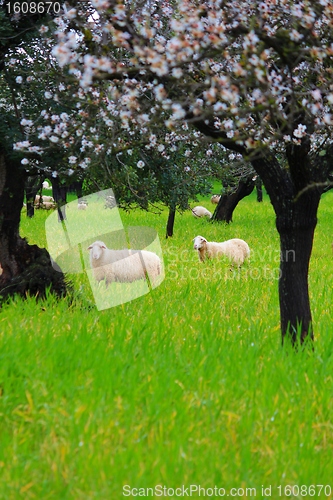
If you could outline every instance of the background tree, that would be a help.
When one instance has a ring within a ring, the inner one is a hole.
[[[1,142],[0,147],[0,260],[1,264],[0,275],[0,292],[2,297],[6,297],[10,294],[17,293],[24,295],[29,292],[35,295],[44,295],[47,288],[59,295],[64,295],[66,288],[63,275],[52,268],[50,258],[47,251],[34,245],[28,245],[27,241],[19,236],[19,226],[21,210],[23,202],[26,173],[25,165],[21,163],[22,155],[17,151],[13,151],[13,141],[23,139],[18,107],[11,86],[7,84],[11,77],[8,56],[14,50],[23,50],[31,41],[36,36],[38,25],[47,16],[37,13],[11,17],[5,4],[1,2],[0,9],[0,74],[2,87],[5,79],[7,80],[6,92],[11,94],[9,99],[3,95],[0,104],[1,108],[0,121]]]
[[[140,148],[125,150],[111,156],[107,155],[92,161],[91,166],[85,178],[85,193],[89,193],[97,189],[104,189],[112,187],[119,206],[128,209],[133,205],[138,206],[146,210],[150,208],[159,213],[161,204],[168,207],[169,213],[166,225],[166,238],[173,236],[174,223],[176,211],[182,212],[188,209],[191,200],[197,201],[197,194],[206,195],[211,191],[211,181],[212,173],[211,162],[208,157],[204,157],[198,146],[194,146],[192,141],[188,140],[187,144],[182,140],[177,148],[162,144],[159,150]],[[156,141],[156,136],[150,138]]]
[[[246,163],[243,159],[241,155],[232,153],[218,143],[216,143],[214,151],[218,153],[217,157],[219,157],[220,165],[216,173],[221,182],[221,196],[212,217],[212,221],[222,221],[228,223],[232,222],[233,213],[239,202],[245,197],[251,194],[256,184],[256,180],[258,177],[250,163]]]

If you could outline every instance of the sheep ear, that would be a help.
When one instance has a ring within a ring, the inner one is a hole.
[[[101,244],[100,247],[104,249],[106,249],[107,248],[105,244]]]
[[[201,241],[204,242],[208,243],[207,242],[207,240],[203,237],[201,237]]]
[[[87,249],[87,250],[91,250],[93,247],[91,244]]]

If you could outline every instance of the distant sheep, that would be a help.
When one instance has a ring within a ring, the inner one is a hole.
[[[87,208],[87,204],[84,202],[79,202],[77,208],[80,210],[86,210]]]
[[[221,196],[222,195],[218,195],[216,194],[212,196],[211,199],[211,203],[214,204],[218,204],[220,200]]]
[[[43,201],[44,202],[39,204],[34,208],[39,208],[47,210],[55,209],[56,208],[56,204],[54,202],[46,201],[45,202]]]
[[[105,204],[104,207],[112,209],[112,208],[116,207],[116,200],[114,196],[110,195],[108,196],[107,196],[105,200]]]
[[[43,188],[43,189],[48,190],[52,189],[52,187],[50,186],[48,181],[46,179],[45,182],[44,180],[42,184]]]
[[[202,206],[197,206],[192,209],[192,214],[196,217],[207,217],[211,218],[212,217],[212,213],[204,207]]]
[[[250,253],[250,249],[248,245],[244,240],[236,238],[232,239],[222,242],[208,242],[204,237],[200,236],[196,236],[193,241],[194,241],[194,247],[198,252],[199,257],[200,261],[204,261],[207,257],[208,259],[212,258],[217,257],[224,255],[228,257],[232,262],[240,266],[244,263],[245,259],[249,257]]]
[[[116,250],[108,249],[103,241],[96,241],[87,248],[90,250],[90,263],[94,276],[97,281],[105,280],[107,285],[112,282],[132,282],[148,278],[153,284],[161,273],[162,267],[160,258],[153,252],[142,250],[130,250],[126,249],[120,250]]]
[[[36,195],[35,198],[34,204],[37,205],[41,203],[41,200],[43,203],[48,202],[53,202],[54,204],[54,198],[52,196],[42,195]]]

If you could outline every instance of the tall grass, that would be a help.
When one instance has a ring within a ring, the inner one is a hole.
[[[163,250],[166,277],[162,284],[150,293],[131,302],[98,312],[87,279],[83,274],[71,276],[75,290],[74,300],[57,301],[51,295],[44,301],[13,299],[0,312],[0,430],[0,499],[57,499],[61,500],[120,499],[128,493],[145,493],[130,488],[167,487],[170,498],[178,498],[172,488],[195,485],[207,488],[205,497],[211,496],[209,488],[238,488],[236,498],[247,498],[256,491],[256,498],[290,498],[286,485],[294,485],[293,498],[311,498],[306,489],[312,484],[332,486],[333,463],[332,336],[332,261],[330,219],[333,195],[327,192],[321,203],[309,278],[316,339],[315,352],[296,353],[280,345],[277,281],[279,246],[272,208],[267,198],[259,205],[252,195],[241,202],[230,225],[214,224],[193,218],[190,212],[176,216],[175,237],[165,240],[166,211],[159,216],[140,211],[121,214],[125,226],[145,225],[157,229]],[[252,250],[251,260],[239,271],[230,272],[228,262],[200,264],[192,246],[192,239],[198,234],[217,241],[233,237],[245,238]],[[21,232],[32,243],[47,244],[43,231],[46,213],[39,211],[31,221],[23,216]],[[320,491],[318,486],[315,498],[333,498],[329,488]],[[263,495],[262,488],[272,486],[271,495]],[[210,208],[209,200],[200,200],[202,204]]]

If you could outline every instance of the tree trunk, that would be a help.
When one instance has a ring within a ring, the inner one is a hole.
[[[257,202],[261,202],[263,201],[263,197],[262,182],[260,178],[258,176],[256,180],[255,179],[255,183],[257,198]]]
[[[169,212],[166,230],[166,238],[174,236],[173,235],[174,223],[176,210],[172,208],[169,208]]]
[[[245,197],[249,195],[254,190],[255,183],[251,177],[246,179],[241,179],[239,183],[234,192],[230,194],[226,194],[222,195],[217,206],[213,215],[212,220],[220,221],[224,221],[228,223],[232,222],[233,213],[236,207],[241,200]]]
[[[54,270],[51,263],[50,257],[46,249],[42,249],[35,245],[29,245],[26,240],[20,237],[19,232],[21,209],[23,203],[25,175],[24,170],[21,165],[8,161],[3,152],[0,152],[0,296],[2,300],[11,295],[18,294],[25,296],[28,294],[44,297],[47,287],[52,292],[60,296],[66,295],[66,288],[63,274]]]
[[[34,176],[30,176],[26,179],[25,184],[26,205],[27,204],[26,210],[27,216],[31,218],[34,217],[34,204],[35,198],[38,192],[41,191],[43,178],[39,175]]]
[[[53,178],[51,179],[52,187],[52,191],[55,202],[57,203],[58,219],[59,222],[66,220],[66,214],[67,192],[67,186],[63,185],[61,185],[59,180],[58,177],[57,178]]]
[[[279,286],[280,309],[282,342],[289,337],[293,345],[302,344],[306,339],[313,340],[313,330],[309,296],[308,277],[309,266],[313,243],[314,233],[317,221],[316,216],[321,194],[313,190],[309,193],[303,194],[299,200],[293,201],[285,212],[277,217],[277,227],[280,237],[280,246],[281,252]]]
[[[277,158],[271,154],[258,159],[253,162],[254,167],[262,179],[275,211],[276,217],[276,225],[280,238],[280,248],[281,252],[279,288],[280,313],[282,344],[288,336],[293,345],[297,346],[298,342],[303,343],[306,339],[313,340],[313,330],[309,296],[308,279],[309,264],[312,250],[314,233],[317,222],[317,213],[321,195],[323,189],[318,185],[311,186],[311,184],[322,181],[321,175],[325,178],[325,172],[328,167],[323,164],[319,169],[315,164],[311,164],[307,144],[293,148],[288,157],[289,169],[281,169]]]

